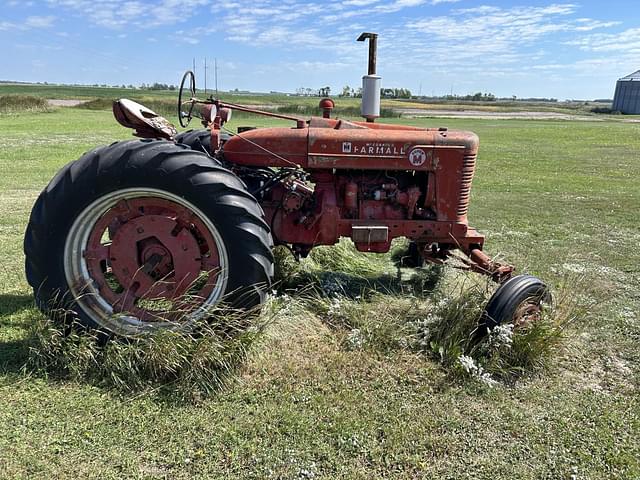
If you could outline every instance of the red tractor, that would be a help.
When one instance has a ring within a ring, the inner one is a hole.
[[[483,252],[484,236],[468,225],[467,214],[479,140],[474,133],[440,128],[422,128],[378,123],[380,78],[375,73],[375,34],[364,34],[370,43],[369,74],[364,77],[363,114],[365,122],[331,118],[332,100],[320,101],[324,116],[306,119],[260,111],[214,99],[197,99],[193,72],[184,75],[178,98],[179,123],[185,128],[193,117],[199,117],[206,128],[179,134],[168,121],[129,99],[114,102],[114,117],[143,139],[117,142],[93,150],[62,168],[37,199],[25,235],[26,274],[40,308],[117,336],[138,336],[162,328],[187,329],[210,314],[213,306],[222,302],[236,309],[254,309],[264,301],[273,279],[273,245],[286,245],[299,257],[305,257],[315,245],[333,245],[342,237],[350,238],[360,252],[388,252],[393,238],[408,237],[415,251],[427,262],[443,263],[457,251],[466,268],[485,275],[501,284],[487,305],[482,323],[487,327],[536,315],[549,294],[541,280],[528,275],[512,276],[513,267],[495,262]],[[290,120],[292,126],[268,128],[239,128],[236,134],[224,128],[234,110]]]

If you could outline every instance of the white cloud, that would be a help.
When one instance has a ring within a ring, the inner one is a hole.
[[[36,28],[47,28],[52,26],[56,18],[55,16],[28,16],[24,21],[20,23],[4,21],[0,22],[0,31],[7,31],[12,30],[23,31]]]
[[[342,1],[342,5],[347,6],[365,6],[380,2],[380,0],[348,0],[343,2]]]
[[[149,28],[180,23],[186,21],[195,15],[211,2],[209,0],[161,0],[150,4],[140,0],[116,0],[106,1],[84,0],[47,0],[49,5],[70,10],[83,17],[87,18],[91,23],[105,28],[118,29],[130,26],[135,26],[139,28]]]
[[[420,6],[426,4],[432,5],[436,5],[444,3],[455,3],[461,0],[396,0],[386,5],[379,5],[374,8],[380,12],[391,13],[399,11],[403,9],[408,8]]]
[[[25,22],[25,26],[28,28],[43,28],[50,27],[53,23],[56,17],[54,16],[28,16]]]
[[[431,64],[452,65],[465,61],[475,60],[487,66],[506,65],[521,63],[526,67],[534,60],[529,51],[533,46],[550,40],[554,34],[562,33],[574,35],[578,32],[614,26],[618,22],[607,22],[585,18],[573,19],[573,15],[579,8],[573,4],[554,4],[546,6],[537,6],[502,8],[494,6],[484,6],[455,10],[446,16],[428,17],[416,19],[407,23],[408,31],[397,32],[398,43],[414,53],[414,57],[423,58]],[[406,38],[405,43],[400,42],[402,35]]]
[[[576,46],[583,51],[592,52],[622,52],[628,55],[635,55],[637,58],[640,54],[640,28],[632,28],[616,33],[595,33],[572,40],[565,43],[567,45]],[[636,60],[640,63],[640,57]]]

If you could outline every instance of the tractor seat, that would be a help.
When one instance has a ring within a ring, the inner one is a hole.
[[[113,110],[114,116],[119,123],[125,127],[134,129],[134,135],[143,138],[163,138],[171,140],[177,133],[176,127],[166,119],[144,106],[138,103],[128,99],[120,99],[113,102]]]

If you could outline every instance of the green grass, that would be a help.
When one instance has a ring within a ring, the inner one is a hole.
[[[481,136],[481,150],[470,210],[470,223],[488,235],[487,250],[548,281],[556,292],[566,292],[583,314],[568,326],[562,349],[552,352],[550,368],[521,378],[515,385],[487,388],[475,382],[457,380],[436,356],[403,347],[411,332],[388,328],[383,318],[410,318],[439,299],[431,291],[459,297],[454,287],[475,278],[448,270],[436,285],[427,277],[412,282],[411,272],[403,270],[399,279],[391,255],[357,255],[346,246],[320,250],[294,270],[298,279],[313,279],[311,287],[281,285],[275,317],[261,342],[252,349],[236,381],[200,403],[176,402],[143,389],[136,395],[80,377],[72,378],[24,372],[32,326],[42,318],[35,308],[23,274],[22,236],[34,199],[60,166],[92,147],[131,136],[107,111],[63,108],[44,114],[0,115],[0,248],[3,268],[0,283],[0,469],[3,478],[305,478],[309,471],[317,478],[489,478],[493,479],[640,478],[640,403],[639,399],[640,279],[638,246],[640,215],[640,125],[607,122],[393,119],[389,122],[471,129]],[[323,287],[329,292],[341,289],[347,317],[338,318]],[[244,117],[231,125],[289,125],[268,119]],[[353,348],[356,327],[373,348]]]
[[[390,116],[392,109],[401,108],[459,111],[466,110],[476,110],[490,112],[517,112],[522,111],[553,112],[571,115],[592,116],[596,118],[618,119],[631,117],[626,116],[594,115],[591,109],[603,104],[591,102],[532,102],[520,101],[474,102],[458,100],[426,101],[415,99],[382,99],[381,103],[383,116]],[[161,104],[157,111],[165,112],[162,108],[163,103],[175,104],[178,92],[174,91],[145,90],[116,87],[94,87],[84,86],[0,83],[0,95],[24,95],[40,97],[48,99],[62,99],[101,100],[108,105],[111,100],[124,97],[139,101],[143,99],[152,104]],[[309,113],[318,106],[319,98],[266,93],[237,93],[220,91],[218,96],[221,100],[239,104],[267,106],[271,108],[278,107],[290,113]],[[334,97],[336,104],[336,111],[343,111],[342,115],[359,115],[361,99],[346,97]],[[206,94],[199,88],[198,97],[203,98],[215,92],[208,90]],[[173,106],[169,110],[170,114],[174,110]],[[101,104],[97,101],[93,107]]]

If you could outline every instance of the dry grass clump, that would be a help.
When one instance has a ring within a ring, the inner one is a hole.
[[[358,350],[385,355],[401,350],[422,354],[437,362],[455,379],[471,379],[485,385],[510,384],[525,376],[538,372],[549,366],[563,345],[566,327],[578,314],[566,287],[555,293],[555,303],[545,310],[540,321],[515,329],[512,324],[501,325],[479,336],[478,325],[492,290],[472,275],[451,275],[444,278],[442,268],[429,266],[412,270],[410,274],[398,267],[395,276],[393,259],[402,257],[403,243],[393,253],[372,257],[368,264],[361,263],[370,255],[358,253],[350,242],[341,242],[332,249],[320,249],[298,264],[286,250],[276,250],[276,290],[260,315],[251,315],[219,309],[192,333],[161,331],[144,338],[107,342],[95,332],[74,328],[64,330],[43,319],[34,325],[27,369],[60,378],[87,381],[126,393],[153,391],[185,399],[200,399],[218,392],[242,365],[249,351],[275,317],[281,321],[304,322],[309,318],[321,319],[345,350]]]
[[[579,313],[566,291],[555,292],[556,299],[553,304],[545,307],[540,319],[527,325],[515,327],[512,323],[500,325],[486,332],[478,332],[478,325],[491,292],[476,285],[467,286],[463,284],[451,294],[443,296],[434,304],[434,308],[418,327],[419,348],[438,360],[456,376],[473,378],[491,386],[497,382],[512,383],[520,378],[543,370],[549,366],[563,345],[566,329]]]
[[[151,392],[183,400],[199,400],[218,392],[239,370],[252,346],[259,340],[273,314],[268,311],[261,316],[219,309],[208,321],[202,322],[189,332],[162,330],[141,338],[105,340],[100,333],[75,325],[65,327],[54,323],[42,316],[31,328],[29,355],[26,366],[26,370],[43,374],[53,378],[87,382],[100,386],[114,389],[124,394]]]
[[[45,98],[25,95],[4,95],[0,97],[0,114],[7,114],[27,112],[47,112],[52,110]]]
[[[341,336],[341,343],[346,349],[367,350],[385,353],[400,349],[423,353],[439,363],[456,379],[470,378],[490,386],[500,383],[511,384],[519,379],[541,371],[550,366],[564,343],[566,328],[579,314],[567,291],[557,291],[554,304],[546,307],[540,320],[528,325],[514,328],[513,324],[500,325],[487,332],[478,332],[478,326],[491,291],[477,283],[465,281],[464,277],[453,285],[439,287],[428,296],[419,296],[408,293],[377,293],[373,295],[352,297],[333,291],[325,291],[308,303],[309,308]],[[321,285],[316,291],[323,292]]]

